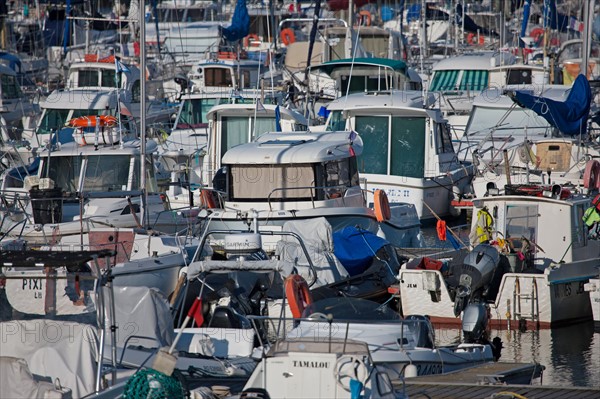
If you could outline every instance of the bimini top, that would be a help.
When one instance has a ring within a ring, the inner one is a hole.
[[[252,142],[234,147],[227,151],[222,159],[222,164],[296,164],[317,163],[348,158],[354,154],[358,156],[362,153],[363,144],[361,139],[356,132],[349,132],[308,133],[281,132],[263,134]]]

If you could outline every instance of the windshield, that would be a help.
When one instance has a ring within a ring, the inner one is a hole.
[[[303,313],[303,317],[308,317],[312,314],[317,313],[321,313],[325,315],[331,314],[336,321],[344,320],[365,321],[369,320],[390,321],[402,320],[400,315],[387,306],[379,303],[364,299],[343,297],[336,297],[320,300],[309,305]]]
[[[548,133],[550,126],[547,121],[530,110],[518,107],[514,108],[500,108],[480,107],[474,106],[464,135],[472,136],[479,134],[487,135],[494,126],[499,134],[524,136],[524,129],[527,128],[527,135],[543,135]]]
[[[219,103],[219,99],[213,98],[207,98],[205,99],[190,99],[183,102],[182,108],[175,129],[182,129],[207,127],[208,119],[205,117],[211,108]]]

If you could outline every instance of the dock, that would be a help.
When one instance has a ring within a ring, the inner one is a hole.
[[[504,398],[527,399],[551,399],[555,398],[566,399],[595,399],[600,398],[600,388],[574,387],[564,387],[536,385],[535,380],[541,377],[544,367],[536,363],[519,363],[495,362],[440,375],[421,376],[407,379],[404,385],[400,383],[394,384],[394,388],[399,392],[403,392],[411,398],[462,399]],[[543,382],[543,377],[539,380]]]

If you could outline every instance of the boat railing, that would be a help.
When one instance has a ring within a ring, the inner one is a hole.
[[[321,346],[325,353],[333,351],[334,347],[337,343],[348,344],[355,341],[348,335],[352,326],[377,323],[382,325],[398,326],[399,337],[396,342],[399,350],[421,347],[435,348],[435,338],[430,321],[424,316],[409,316],[405,319],[389,320],[359,319],[361,320],[343,319],[337,320],[332,314],[314,313],[307,317],[297,318],[285,317],[283,313],[286,306],[285,297],[281,306],[282,316],[265,316],[251,315],[247,316],[256,332],[257,337],[269,340],[268,344],[276,344],[280,342],[296,342],[300,343],[309,341],[315,344],[328,344],[329,348]],[[302,335],[296,336],[290,333],[294,330]],[[349,350],[347,346],[342,346],[343,351]],[[260,333],[266,330],[266,335]],[[265,346],[268,342],[261,342]],[[305,334],[310,330],[310,335]],[[372,347],[377,345],[371,343]]]
[[[277,192],[282,192],[294,190],[310,190],[310,195],[312,207],[315,208],[315,197],[317,193],[317,190],[323,190],[325,195],[325,199],[333,199],[340,198],[344,201],[347,189],[352,188],[345,185],[336,185],[332,186],[311,186],[289,187],[280,187],[272,189],[269,194],[267,198],[268,203],[270,211],[273,211],[271,202],[272,196]],[[328,193],[327,190],[336,190],[337,188],[338,192]]]
[[[259,234],[262,236],[283,236],[291,237],[297,240],[307,261],[310,270],[312,275],[311,281],[308,283],[309,287],[313,286],[316,282],[318,278],[317,271],[311,258],[308,250],[301,236],[297,233],[285,231],[264,231],[256,229],[255,234]],[[192,258],[192,261],[199,261],[200,254],[207,243],[210,236],[219,235],[226,235],[244,233],[248,233],[248,231],[230,230],[214,230],[210,231],[207,231],[203,234],[196,251]]]

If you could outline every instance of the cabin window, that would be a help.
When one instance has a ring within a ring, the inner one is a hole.
[[[549,123],[543,118],[530,110],[522,109],[518,107],[509,109],[505,108],[495,108],[475,106],[471,112],[465,133],[469,135],[482,134],[487,135],[493,128],[494,132],[509,134],[514,129],[522,131],[526,127],[528,135],[542,135],[549,131],[550,127]]]
[[[507,79],[506,84],[510,85],[527,84],[532,84],[532,74],[531,70],[527,69],[507,69]]]
[[[230,187],[229,198],[234,201],[263,201],[269,197],[272,201],[301,200],[309,200],[313,197],[315,182],[315,173],[312,164],[284,165],[230,165]]]
[[[338,198],[344,196],[347,188],[359,185],[359,178],[356,157],[352,157],[337,161],[328,162],[318,166],[317,173],[318,178],[317,182],[317,186],[326,188],[318,191],[318,200]]]
[[[327,126],[327,131],[336,131],[345,130],[346,126],[346,120],[343,116],[343,115],[342,111],[332,111]]]
[[[221,120],[222,131],[221,152],[221,157],[230,149],[235,146],[249,142],[249,117],[222,117]]]
[[[141,80],[137,80],[133,83],[132,88],[132,98],[131,102],[134,103],[139,103],[141,100]]]
[[[453,153],[454,150],[451,138],[451,133],[450,128],[448,124],[436,124],[436,150],[437,154],[448,153]]]
[[[460,90],[481,91],[488,87],[488,80],[489,72],[484,70],[465,70],[462,76],[459,88]]]
[[[259,137],[265,133],[272,132],[276,131],[276,121],[274,117],[260,117],[262,118],[251,119],[254,123],[253,130],[252,134],[254,138]],[[281,125],[281,120],[280,123]]]
[[[233,84],[231,73],[229,69],[221,68],[204,68],[204,79],[205,86],[227,87],[231,87]]]
[[[459,71],[457,70],[442,70],[436,72],[431,83],[429,90],[432,91],[449,91],[456,90],[457,82]]]
[[[182,106],[176,127],[178,129],[184,129],[206,127],[207,122],[207,114],[212,107],[217,104],[217,99],[197,99],[193,100],[185,100]]]
[[[250,71],[246,70],[242,71],[241,72],[241,78],[240,87],[245,88],[252,88],[252,84],[251,80]]]
[[[154,165],[151,154],[146,157],[146,191],[150,193],[159,192],[156,179],[154,171]],[[139,157],[135,157],[134,162],[134,173],[132,174],[131,183],[132,181],[131,189],[135,190],[140,188],[140,180],[138,176],[141,176]]]
[[[536,242],[537,234],[538,210],[538,205],[508,205],[506,211],[506,222],[505,235],[507,239],[512,239],[510,242],[516,251],[520,251],[524,243],[522,239],[524,238],[534,243]],[[531,248],[531,250],[535,250],[535,248]]]
[[[358,160],[359,171],[362,173],[381,174],[387,174],[387,165],[388,161],[387,156],[389,147],[388,143],[389,117],[385,116],[357,116],[355,119],[355,129],[360,135],[363,141],[363,151]]]
[[[77,87],[99,87],[98,74],[98,70],[79,70],[78,77],[78,82]]]
[[[101,73],[101,86],[104,87],[120,87],[121,81],[121,73],[117,75],[115,70],[102,70]]]
[[[3,75],[0,77],[1,91],[2,95],[2,99],[16,99],[22,97],[22,93],[19,85],[15,76],[7,75]]]
[[[114,155],[110,156],[92,156],[88,157],[85,172],[85,178],[83,184],[83,191],[92,192],[115,191],[126,190],[129,176],[130,162],[130,156],[126,155]]]
[[[371,91],[379,91],[388,90],[391,86],[391,76],[368,76],[354,75],[350,78],[346,75],[341,76],[341,91],[343,94],[350,93],[355,93]]]
[[[390,160],[391,166],[390,175],[403,176],[417,178],[422,178],[424,174],[425,138],[425,118],[418,118],[392,117],[391,142],[391,155]]]
[[[37,134],[49,134],[56,131],[64,126],[67,121],[69,110],[46,109],[40,122],[37,130]]]
[[[65,192],[75,193],[79,191],[79,180],[82,162],[83,158],[77,156],[71,157],[52,157],[48,158],[44,158],[44,163],[41,167],[42,172],[41,177],[48,177],[55,182],[55,187],[61,187]],[[46,174],[46,169],[49,172]]]

